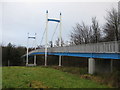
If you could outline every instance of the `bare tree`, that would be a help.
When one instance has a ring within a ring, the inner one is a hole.
[[[92,30],[92,34],[93,34],[91,38],[92,38],[92,42],[96,43],[100,41],[100,30],[98,22],[95,16],[94,18],[93,16],[92,20],[92,24],[91,28]]]
[[[107,41],[111,41],[116,40],[117,42],[120,38],[119,37],[120,34],[118,33],[120,33],[118,28],[119,26],[120,21],[118,11],[114,8],[111,9],[111,10],[107,12],[107,17],[104,19],[106,19],[106,23],[104,27],[104,31],[106,35],[105,40]]]
[[[55,43],[55,46],[58,46],[56,47],[60,46],[59,43],[60,41],[58,37]],[[64,46],[64,42],[62,38],[61,39],[61,46]]]
[[[70,39],[71,42],[69,43],[77,45],[80,44],[85,43],[86,44],[90,42],[91,30],[91,28],[90,30],[88,26],[83,23],[85,22],[82,22],[81,26],[78,22],[74,28],[73,26],[73,30],[70,35],[71,41]]]
[[[45,45],[37,45],[36,49],[45,48]]]
[[[49,41],[48,45],[49,47],[53,47],[53,42],[51,41]]]

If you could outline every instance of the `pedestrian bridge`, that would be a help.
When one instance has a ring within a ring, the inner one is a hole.
[[[60,58],[64,56],[68,56],[83,57],[88,58],[88,72],[89,74],[93,74],[93,73],[102,71],[102,73],[104,69],[108,72],[112,72],[113,70],[113,61],[118,60],[120,60],[120,41],[113,41],[111,42],[105,42],[97,43],[83,44],[70,46],[58,47],[47,48],[47,55],[55,55],[59,56],[59,66],[63,65],[62,64],[62,58]],[[42,49],[37,49],[29,52],[28,55],[29,56],[34,56],[34,64],[28,64],[28,58],[26,61],[26,66],[36,66],[36,56],[39,55],[44,55],[45,53],[45,48],[40,48]],[[96,60],[96,58],[100,58],[102,59],[100,63],[99,61],[101,60]],[[45,66],[47,66],[47,59],[45,59]],[[105,63],[106,60],[109,63]],[[110,59],[108,60],[105,59]],[[25,54],[24,56],[26,56]]]
[[[111,59],[120,59],[120,41],[112,41],[110,42],[106,42],[96,43],[84,44],[76,45],[68,46],[60,47],[56,47],[48,48],[47,50],[47,54],[50,55],[66,56],[70,56],[81,57],[96,58]],[[40,48],[42,49],[37,49],[29,52],[29,56],[38,55],[46,54],[45,53],[45,48]]]

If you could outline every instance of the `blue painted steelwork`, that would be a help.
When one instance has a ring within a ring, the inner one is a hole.
[[[60,22],[60,20],[52,19],[48,19],[48,21]]]
[[[61,53],[55,52],[57,53],[47,53],[49,55],[56,55],[60,56],[58,55],[65,56],[69,56],[82,57],[94,58],[98,58],[109,59],[120,59],[120,53]],[[41,55],[44,54],[42,55],[46,54],[43,52],[36,52],[31,54],[28,56],[35,55]]]

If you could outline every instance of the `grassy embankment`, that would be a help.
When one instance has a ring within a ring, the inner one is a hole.
[[[109,86],[101,85],[91,80],[87,80],[72,74],[51,68],[39,67],[3,67],[3,74],[2,72],[3,78],[2,78],[3,80],[2,82],[3,88],[106,88]]]
[[[118,69],[113,69],[115,70],[111,73],[96,73],[92,75],[88,74],[88,68],[83,67],[85,68],[81,67],[67,67],[61,66],[63,67],[53,66],[49,66],[49,68],[53,68],[59,70],[63,72],[67,72],[73,74],[82,78],[85,79],[91,80],[101,84],[106,85],[113,88],[113,87],[116,88],[120,88],[120,70]]]

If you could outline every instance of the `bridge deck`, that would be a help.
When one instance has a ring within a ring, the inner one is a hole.
[[[72,46],[58,47],[48,48],[48,55],[57,55],[68,56],[72,56],[87,57],[99,58],[112,59],[120,59],[120,41],[115,41],[111,42],[106,42],[98,43],[84,44]],[[39,49],[29,52],[29,55],[42,54],[44,54],[45,50],[46,49],[43,48]]]

